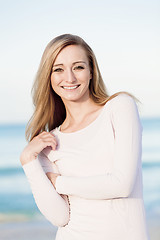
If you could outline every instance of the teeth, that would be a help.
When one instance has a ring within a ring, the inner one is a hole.
[[[63,86],[64,89],[74,89],[78,87],[78,84],[77,86],[69,87]]]

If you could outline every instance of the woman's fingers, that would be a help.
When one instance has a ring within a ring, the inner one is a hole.
[[[44,131],[42,132],[38,135],[36,136],[38,137],[51,136],[55,138],[55,135],[53,133]]]
[[[43,132],[36,136],[37,139],[44,141],[52,141],[56,143],[57,143],[56,137],[52,134],[47,132]]]
[[[49,146],[52,147],[53,150],[55,150],[57,146],[57,143],[52,141],[44,140],[43,139],[44,148]]]
[[[56,150],[57,145],[57,141],[55,136],[49,132],[46,132],[44,131],[32,139],[32,141],[26,146],[21,155],[21,161],[22,165],[36,158],[41,151],[45,148],[49,146],[50,147],[54,150]]]
[[[44,141],[51,141],[57,144],[57,142],[56,138],[54,138],[50,136],[46,136],[44,137],[40,137],[39,140]]]
[[[37,136],[39,140],[39,142],[40,140],[42,145],[43,143],[43,148],[47,147],[48,146],[52,147],[53,150],[55,150],[57,146],[57,142],[56,137],[52,134],[48,132],[44,132],[46,131],[43,132]]]

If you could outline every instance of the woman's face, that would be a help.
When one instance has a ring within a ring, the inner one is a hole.
[[[58,55],[53,65],[53,67],[51,77],[51,84],[54,91],[60,96],[64,103],[67,103],[67,101],[73,101],[80,102],[88,99],[89,97],[89,86],[90,80],[92,76],[90,72],[89,62],[86,54],[84,49],[81,46],[77,45],[70,45],[61,50],[61,51]]]

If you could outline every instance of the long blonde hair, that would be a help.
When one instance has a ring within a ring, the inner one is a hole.
[[[49,131],[57,127],[62,124],[66,117],[66,111],[63,102],[60,97],[56,94],[52,88],[50,79],[54,62],[61,50],[67,46],[72,45],[78,45],[82,47],[85,51],[89,61],[90,69],[92,76],[89,87],[90,92],[90,96],[93,100],[93,101],[99,105],[104,105],[108,101],[121,93],[125,93],[135,98],[132,94],[125,92],[120,92],[116,93],[111,96],[108,95],[107,91],[100,72],[96,58],[93,51],[89,46],[83,39],[78,36],[70,34],[64,34],[57,37],[50,41],[45,50],[43,54],[37,74],[32,88],[33,102],[35,107],[34,112],[26,127],[26,138],[29,142],[31,140],[41,132],[44,131]]]

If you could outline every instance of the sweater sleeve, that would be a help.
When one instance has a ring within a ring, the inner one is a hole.
[[[116,198],[127,197],[131,194],[136,178],[138,167],[140,163],[141,157],[141,145],[142,127],[141,125],[137,107],[132,97],[123,94],[123,95],[117,97],[113,100],[111,108],[111,118],[112,124],[114,131],[114,147],[113,168],[112,172],[107,172],[103,175],[89,176],[81,177],[59,176],[57,177],[55,186],[58,193],[69,195],[75,195],[83,198],[90,199],[109,199]]]
[[[38,207],[41,212],[53,225],[58,226],[63,226],[67,224],[69,220],[69,206],[67,196],[63,196],[59,195],[55,189],[46,175],[45,172],[55,172],[53,165],[45,156],[42,152],[36,159],[22,166],[25,173],[30,184],[33,195],[36,203]]]

